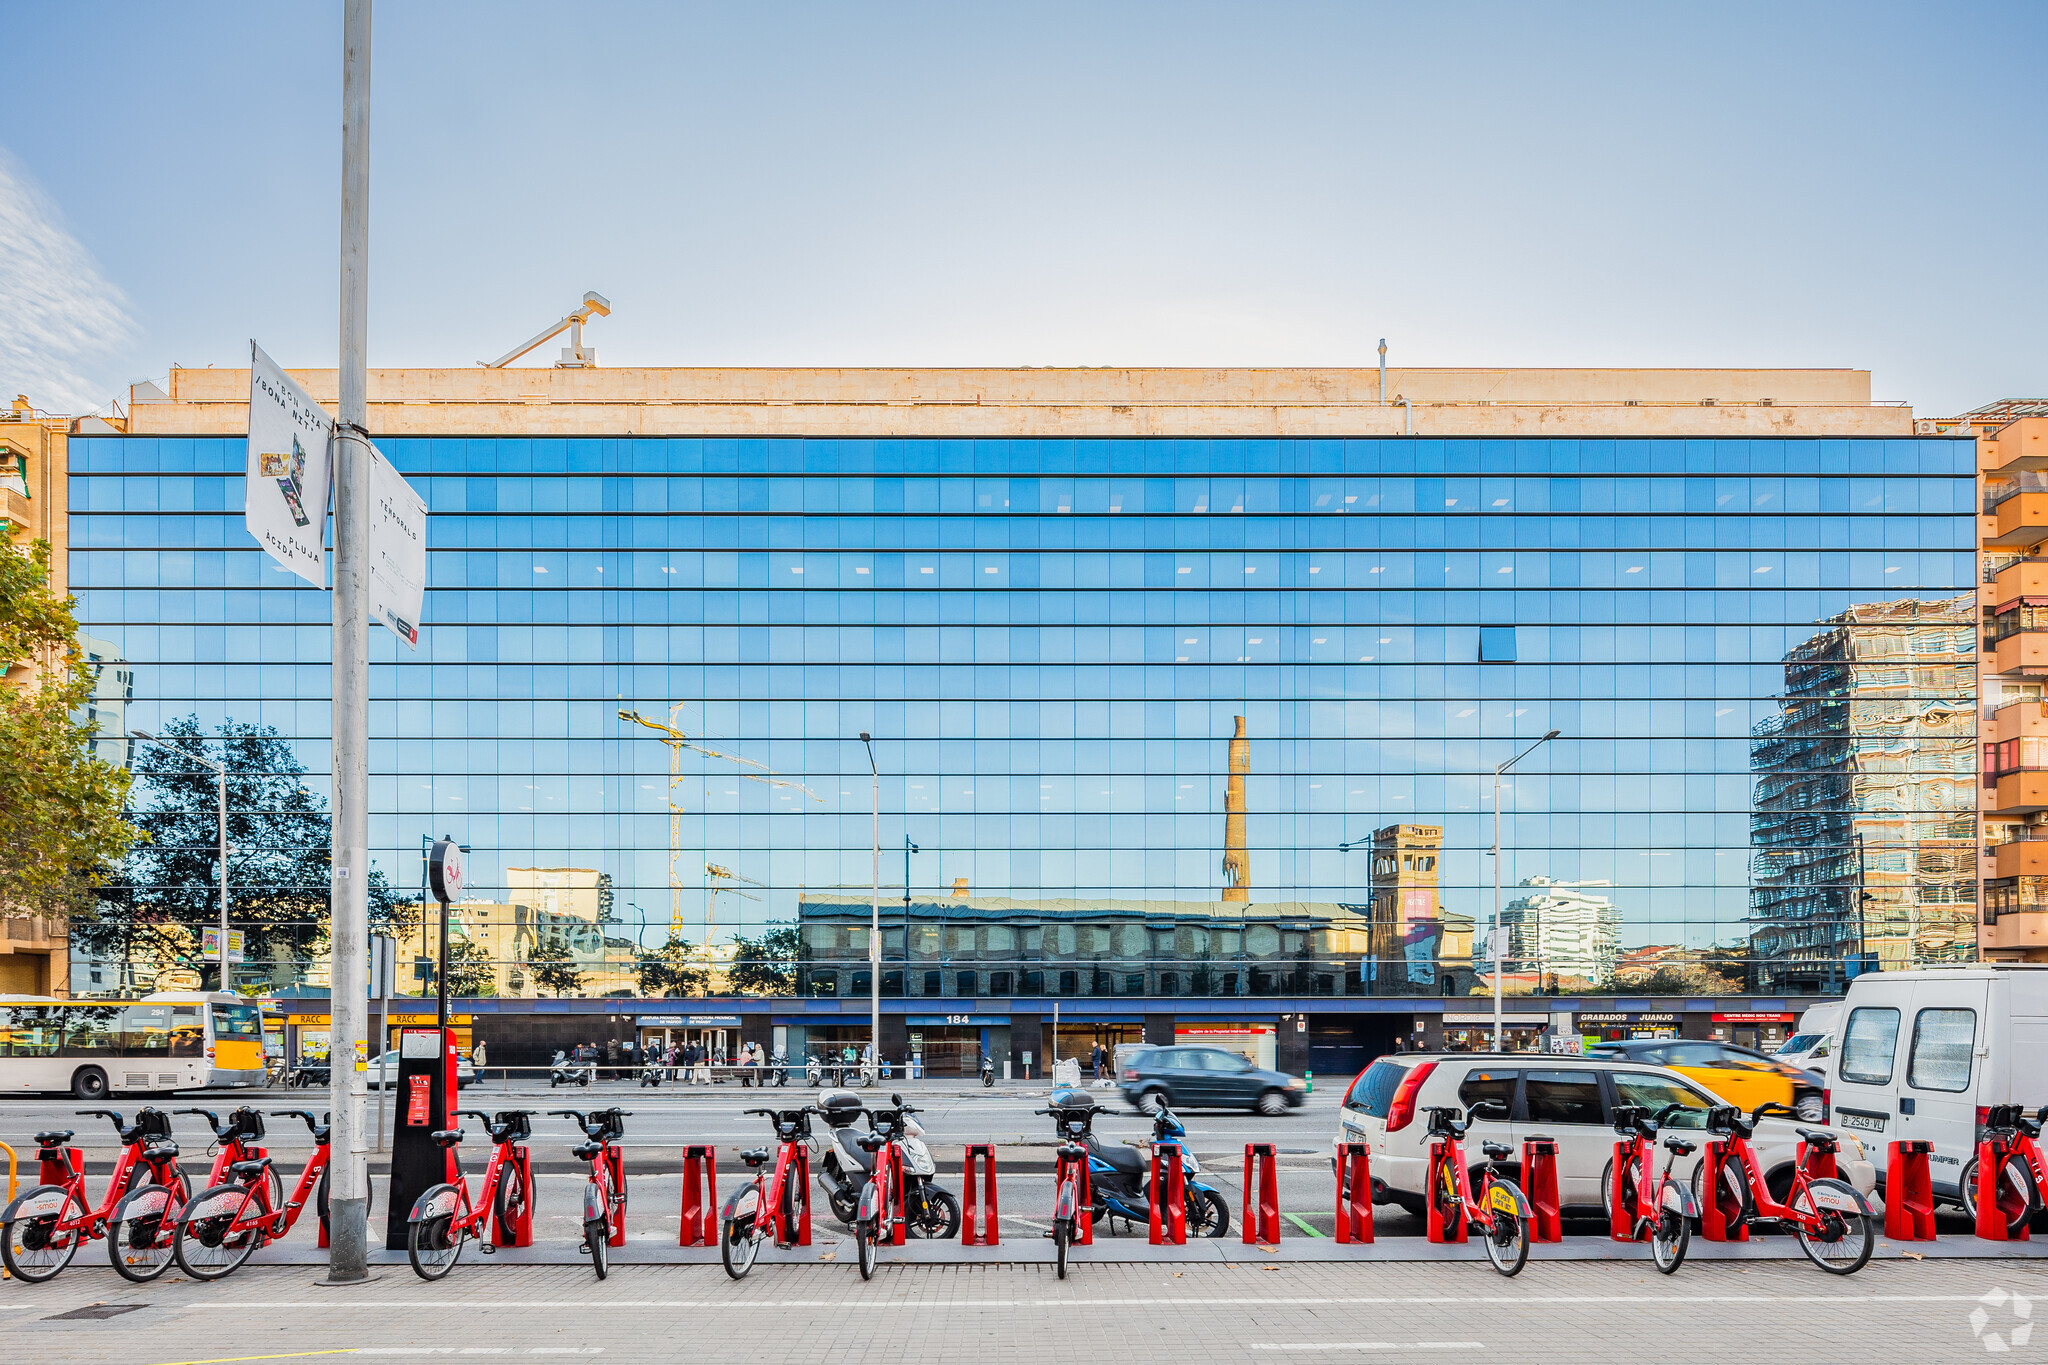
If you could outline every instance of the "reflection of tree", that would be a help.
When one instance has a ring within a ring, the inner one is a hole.
[[[644,950],[634,967],[641,995],[649,997],[674,997],[706,993],[711,975],[704,967],[691,963],[696,945],[672,935],[660,949]]]
[[[734,935],[735,958],[727,976],[733,990],[741,994],[782,996],[794,994],[800,941],[797,926],[789,923],[768,928],[757,938]]]
[[[166,723],[159,735],[170,748],[148,745],[137,748],[133,770],[150,803],[133,818],[147,838],[109,878],[92,913],[72,921],[72,942],[89,954],[209,970],[215,959],[203,955],[201,929],[219,922],[219,884],[217,779],[213,770],[179,753],[221,758],[227,765],[230,925],[244,933],[246,960],[299,963],[324,949],[329,916],[331,827],[325,801],[304,785],[305,768],[275,728],[226,721],[211,745],[194,716]],[[417,923],[417,902],[395,898],[382,871],[373,867],[367,875],[371,929],[389,933]]]
[[[559,940],[552,939],[538,945],[530,952],[527,959],[536,987],[553,991],[558,998],[572,992],[582,990],[585,975]]]
[[[467,939],[450,939],[447,965],[450,996],[477,997],[495,993],[495,965],[486,950],[479,944]]]

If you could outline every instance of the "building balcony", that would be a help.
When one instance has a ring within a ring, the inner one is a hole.
[[[2019,491],[2001,499],[1986,509],[1990,524],[1983,543],[1988,546],[2006,546],[2032,544],[2048,539],[2048,491]]]
[[[1985,737],[1986,742],[1995,743],[2023,738],[2048,737],[2048,704],[2038,699],[2028,698],[2003,703],[1993,711],[1989,732]]]
[[[2048,826],[2033,826],[2013,831],[2013,836],[2009,841],[1990,846],[1996,865],[1995,876],[2000,879],[2027,877],[2048,877]]]
[[[1995,796],[1990,808],[1992,812],[2009,815],[2030,813],[2048,810],[2048,771],[2024,770],[2001,775],[1996,780]]]
[[[1994,922],[1981,927],[1979,937],[1979,949],[1984,953],[2025,954],[2025,960],[2048,960],[2048,910],[2000,914]]]
[[[1993,601],[2002,606],[2024,597],[2048,599],[2048,556],[2027,556],[2015,560],[1998,569],[1990,580],[1994,588]]]
[[[9,542],[17,542],[27,538],[33,526],[29,499],[19,490],[5,483],[0,483],[0,532]]]
[[[2048,627],[2022,630],[1990,638],[1994,669],[1998,674],[2048,675]]]

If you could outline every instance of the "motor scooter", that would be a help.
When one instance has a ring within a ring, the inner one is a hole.
[[[908,1237],[947,1239],[958,1234],[960,1214],[957,1196],[936,1184],[937,1165],[922,1137],[923,1130],[911,1116],[918,1110],[905,1104],[900,1093],[891,1095],[892,1108],[867,1109],[856,1094],[843,1089],[822,1094],[817,1111],[824,1119],[828,1135],[821,1137],[814,1131],[811,1140],[819,1180],[835,1218],[851,1229],[858,1218],[861,1195],[874,1168],[875,1155],[859,1146],[860,1133],[854,1122],[866,1117],[868,1133],[882,1135],[898,1146],[901,1158]]]
[[[1149,1228],[1152,1200],[1150,1155],[1129,1144],[1108,1145],[1090,1129],[1081,1139],[1089,1154],[1089,1177],[1093,1195],[1092,1216],[1099,1223],[1111,1218],[1123,1220],[1127,1232],[1142,1224]],[[1169,1141],[1180,1143],[1185,1204],[1185,1223],[1188,1236],[1221,1238],[1229,1231],[1228,1201],[1213,1185],[1196,1179],[1202,1167],[1186,1143],[1186,1129],[1179,1119],[1163,1104],[1153,1112],[1153,1144]],[[1096,1110],[1092,1098],[1081,1087],[1061,1087],[1052,1092],[1052,1109]],[[1056,1116],[1056,1131],[1064,1132]]]
[[[661,1057],[657,1054],[650,1051],[645,1057],[639,1075],[639,1084],[641,1088],[658,1088],[664,1079],[665,1067]]]
[[[982,1085],[986,1088],[992,1087],[995,1080],[995,1071],[992,1059],[987,1054],[983,1054],[980,1063],[980,1076]]]
[[[772,1077],[772,1083],[778,1087],[786,1087],[789,1080],[789,1067],[786,1052],[779,1050],[772,1055],[770,1070]]]
[[[563,1051],[557,1050],[551,1063],[550,1088],[572,1083],[585,1086],[589,1085],[595,1067],[579,1065],[571,1061]]]
[[[806,1083],[809,1087],[817,1088],[824,1082],[822,1063],[817,1055],[813,1054],[807,1058],[805,1067]]]

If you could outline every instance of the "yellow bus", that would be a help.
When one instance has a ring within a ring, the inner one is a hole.
[[[266,1079],[262,1009],[258,1003],[237,995],[192,991],[166,991],[130,999],[80,1001],[20,995],[0,995],[0,1094],[67,1093],[81,1100],[99,1100],[115,1093],[159,1093],[204,1087],[264,1086]]]

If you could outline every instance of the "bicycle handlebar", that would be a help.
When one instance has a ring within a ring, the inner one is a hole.
[[[283,1111],[266,1111],[272,1116],[293,1116],[300,1117],[307,1125],[310,1133],[317,1133],[318,1125],[312,1113],[307,1110],[285,1110]]]
[[[1750,1121],[1753,1123],[1767,1114],[1781,1114],[1791,1118],[1798,1118],[1797,1111],[1790,1106],[1779,1102],[1767,1102],[1756,1107],[1750,1114]]]
[[[197,1108],[189,1108],[171,1111],[176,1114],[187,1114],[200,1116],[205,1118],[217,1137],[222,1133],[216,1111]]]
[[[78,1116],[105,1117],[111,1121],[118,1136],[128,1127],[124,1116],[118,1111],[98,1110],[74,1111]]]

